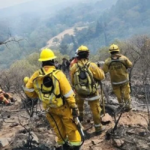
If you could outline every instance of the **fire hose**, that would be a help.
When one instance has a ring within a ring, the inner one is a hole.
[[[82,140],[82,142],[80,146],[82,146],[84,142],[85,135],[83,129],[83,127],[78,117],[74,117],[76,118],[73,118],[73,120],[77,127],[77,129],[79,132],[81,136]],[[66,142],[61,133],[56,121],[52,114],[48,111],[50,110],[48,108],[46,112],[47,113],[50,115],[54,122],[56,126],[60,136],[64,142],[64,143],[68,145],[68,142]],[[30,79],[27,77],[25,77],[24,79],[24,83],[25,85],[28,81]]]

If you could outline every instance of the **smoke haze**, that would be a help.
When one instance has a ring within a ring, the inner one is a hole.
[[[0,9],[12,6],[22,3],[29,1],[31,0],[0,0]]]

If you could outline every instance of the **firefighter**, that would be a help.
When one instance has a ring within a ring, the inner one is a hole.
[[[64,72],[67,77],[68,77],[69,73],[69,69],[70,63],[68,59],[64,58],[62,60],[61,68],[63,72]]]
[[[130,95],[129,77],[128,68],[132,67],[132,62],[125,56],[121,54],[120,55],[120,50],[118,46],[118,45],[113,44],[109,47],[109,51],[111,55],[110,57],[106,59],[104,64],[103,68],[102,68],[105,73],[109,72],[111,80],[111,82],[114,94],[115,94],[121,106],[123,105],[127,111],[131,110],[132,109]]]
[[[101,114],[101,108],[99,102],[100,96],[98,92],[98,82],[104,79],[105,76],[104,75],[103,71],[94,63],[89,61],[88,58],[89,54],[89,50],[87,46],[81,45],[78,49],[77,53],[78,57],[78,61],[71,66],[70,71],[71,81],[75,91],[76,95],[76,100],[80,113],[80,120],[83,120],[83,111],[84,101],[87,101],[90,106],[90,110],[91,109],[94,122],[95,130],[96,135],[100,134],[104,128],[101,123],[100,112]]]
[[[46,115],[48,120],[50,124],[53,128],[59,140],[57,141],[60,146],[55,149],[62,150],[67,150],[71,147],[75,150],[79,150],[82,142],[81,141],[81,137],[76,125],[73,121],[73,117],[75,117],[79,115],[78,107],[77,106],[75,102],[74,93],[66,77],[62,71],[56,69],[54,65],[54,60],[56,57],[52,50],[46,48],[41,51],[39,61],[42,62],[42,68],[35,72],[28,81],[24,89],[26,94],[31,98],[34,98],[39,97],[39,99],[43,102],[43,106],[47,113]]]

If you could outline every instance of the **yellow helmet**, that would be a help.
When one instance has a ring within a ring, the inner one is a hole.
[[[118,46],[119,45],[112,44],[109,48],[109,52],[111,53],[112,52],[119,52],[120,50]]]
[[[89,52],[89,51],[88,47],[87,47],[83,45],[82,45],[78,48],[78,52],[82,52],[80,51],[84,52],[82,51],[87,52],[85,51]]]
[[[24,84],[26,84],[28,82],[29,78],[30,77],[24,77],[23,82],[24,80]]]
[[[56,57],[52,50],[51,50],[47,48],[46,48],[42,50],[40,54],[40,59],[39,57],[38,61],[46,61],[55,59]]]

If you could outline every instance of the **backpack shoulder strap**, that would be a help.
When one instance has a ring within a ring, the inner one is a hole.
[[[51,72],[47,74],[44,72],[43,68],[39,69],[39,75],[43,76],[47,75],[45,76],[59,72],[60,70],[55,69]]]
[[[88,61],[85,65],[87,66],[87,69],[89,67],[91,62]]]
[[[45,75],[45,73],[42,67],[40,70],[39,68],[39,75]]]
[[[57,80],[57,75],[56,74],[62,70],[56,70],[58,69],[54,70],[48,75],[50,75],[51,74],[55,79],[56,82],[58,82],[59,88],[60,90],[60,83],[58,79]],[[53,94],[57,97],[56,98],[64,97],[61,95],[61,90],[60,92],[57,96],[54,92]]]
[[[77,61],[76,66],[76,71],[74,72],[79,72],[77,71],[81,70],[82,66],[80,65],[79,64]]]
[[[86,68],[87,71],[90,64],[89,60],[88,62],[87,62],[81,66],[78,62],[76,64],[77,68],[75,72],[75,73],[79,71],[80,69],[81,71],[83,67]]]
[[[127,67],[123,61],[122,63],[121,59],[120,61],[118,56],[117,59],[113,59],[111,56],[111,60],[108,65],[108,68],[110,68],[110,66],[111,66],[113,62],[119,62],[123,64],[126,69],[127,69]]]
[[[51,75],[55,77],[56,81],[57,79],[58,81],[57,76],[56,74],[62,70],[54,70],[50,73],[49,72],[49,76],[51,73]]]
[[[85,64],[84,63],[82,67],[87,67],[88,68],[90,64],[90,62],[88,60]]]
[[[52,74],[52,76],[54,72],[58,72],[59,70],[54,69],[53,71],[48,74],[45,74],[44,70],[42,69],[44,68],[42,68],[38,70],[39,74],[34,80],[34,81],[39,78],[42,77],[48,76]],[[57,79],[55,75],[53,76]]]
[[[39,74],[44,75],[45,75],[45,73],[42,67],[39,71]]]

